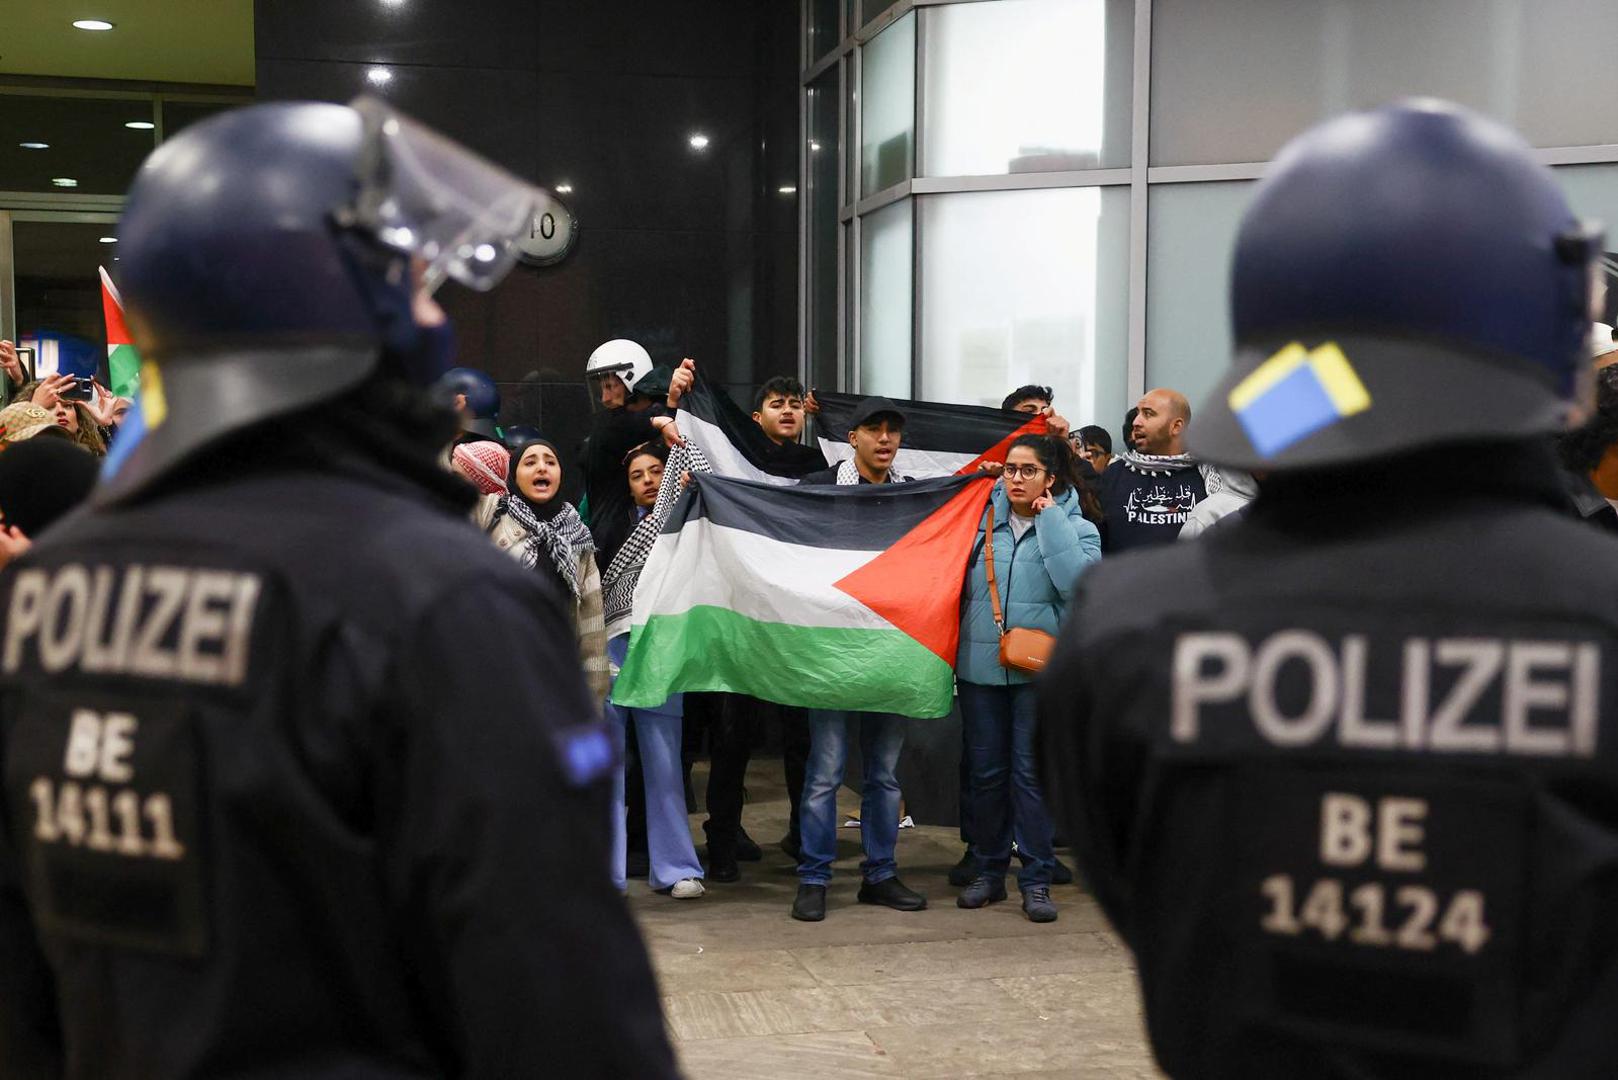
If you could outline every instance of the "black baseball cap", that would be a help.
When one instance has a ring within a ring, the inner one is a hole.
[[[852,431],[874,421],[879,417],[886,416],[893,418],[897,426],[902,429],[906,422],[906,416],[894,401],[885,397],[873,396],[865,398],[858,403],[849,421],[849,430]]]

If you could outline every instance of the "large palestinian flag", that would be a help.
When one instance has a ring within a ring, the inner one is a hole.
[[[827,464],[807,449],[790,459],[775,449],[758,424],[721,389],[709,383],[698,374],[691,389],[680,398],[677,421],[680,432],[703,451],[715,472],[721,476],[752,480],[779,485],[796,483],[802,476],[825,468]]]
[[[908,400],[894,401],[907,416],[902,445],[892,467],[902,475],[918,479],[976,472],[981,461],[1004,461],[1010,445],[1019,435],[1047,433],[1046,418],[987,407]],[[863,396],[815,391],[820,410],[815,419],[818,442],[829,463],[835,464],[853,453],[847,438],[849,422]]]
[[[629,652],[612,695],[616,704],[653,708],[675,691],[731,691],[790,705],[939,717],[950,711],[959,628],[961,583],[993,480],[986,476],[949,478],[898,485],[778,486],[701,474],[674,509],[640,576]]]
[[[108,354],[109,387],[115,395],[133,399],[138,391],[141,361],[126,325],[120,296],[106,269],[101,266],[100,273]]]

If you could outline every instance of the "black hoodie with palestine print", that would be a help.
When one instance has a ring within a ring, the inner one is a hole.
[[[1125,451],[1107,467],[1098,482],[1098,495],[1104,514],[1103,551],[1114,553],[1175,541],[1191,510],[1210,492],[1201,467],[1190,455],[1154,456]]]

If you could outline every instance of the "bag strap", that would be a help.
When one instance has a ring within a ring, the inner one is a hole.
[[[991,601],[994,622],[1000,635],[1004,636],[1006,632],[1003,613],[997,586],[992,535],[994,524],[994,510],[992,502],[986,512],[983,547],[987,579]]]

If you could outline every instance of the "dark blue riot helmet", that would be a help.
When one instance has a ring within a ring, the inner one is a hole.
[[[464,397],[465,410],[461,415],[461,429],[493,439],[499,438],[495,423],[501,407],[501,400],[498,388],[493,378],[483,371],[467,367],[454,367],[445,372],[435,383],[433,389],[435,398],[452,407],[457,396]]]
[[[531,442],[543,439],[543,434],[537,426],[525,425],[512,425],[503,429],[503,442],[509,452],[516,453],[519,448]]]
[[[1589,396],[1587,337],[1597,296],[1602,233],[1576,219],[1549,169],[1536,162],[1527,144],[1506,127],[1446,102],[1413,100],[1328,121],[1295,139],[1277,156],[1241,222],[1231,271],[1235,361],[1187,432],[1191,450],[1209,461],[1250,471],[1329,466],[1480,439],[1525,437],[1564,429],[1579,418]]]
[[[273,103],[232,110],[189,127],[148,156],[129,191],[119,230],[122,297],[144,365],[139,424],[105,470],[97,502],[126,498],[215,440],[249,424],[326,401],[380,371],[426,387],[447,368],[447,324],[418,324],[412,305],[418,287],[429,292],[449,277],[475,289],[491,289],[516,261],[514,242],[549,196],[377,100],[363,97],[352,104]]]

